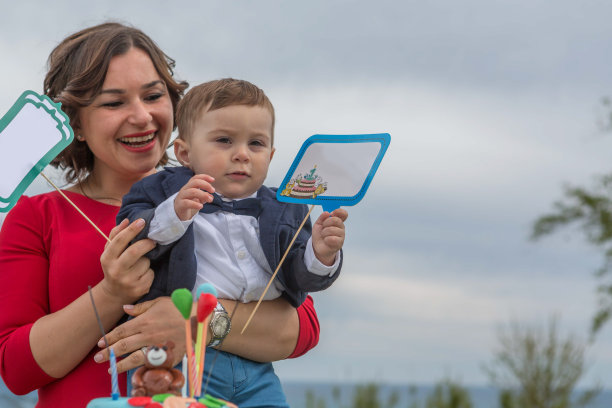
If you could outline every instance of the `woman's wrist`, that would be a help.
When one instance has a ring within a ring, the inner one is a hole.
[[[121,311],[124,304],[131,304],[139,298],[134,298],[123,296],[121,296],[117,290],[114,290],[113,286],[108,282],[106,278],[103,278],[99,283],[92,288],[92,291],[96,300],[96,304],[104,302],[104,304],[109,305],[117,306]]]

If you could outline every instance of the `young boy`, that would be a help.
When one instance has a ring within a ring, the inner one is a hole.
[[[178,137],[174,142],[175,155],[183,167],[170,167],[135,184],[124,198],[117,220],[144,218],[148,225],[139,238],[149,237],[160,244],[150,253],[155,279],[145,300],[169,295],[174,289],[184,287],[195,289],[202,283],[209,282],[216,287],[219,297],[246,302],[257,301],[307,212],[307,206],[277,202],[274,190],[263,185],[274,151],[274,108],[262,90],[247,81],[224,79],[202,84],[191,89],[179,104],[177,111]],[[308,221],[300,232],[274,282],[265,296],[266,300],[284,296],[294,306],[301,304],[309,291],[318,291],[329,287],[338,276],[342,260],[341,248],[345,237],[344,221],[348,214],[343,208],[330,214],[324,212],[312,227]],[[283,392],[270,364],[257,363],[220,351],[210,383],[214,390],[225,387],[220,397],[238,404],[260,400],[267,406],[286,406]],[[229,332],[229,327],[215,334],[214,316],[211,323],[212,346],[218,345]],[[238,370],[242,376],[246,371],[248,380],[236,378]]]

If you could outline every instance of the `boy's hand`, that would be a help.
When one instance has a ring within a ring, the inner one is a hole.
[[[327,212],[323,212],[319,217],[313,226],[312,242],[315,255],[320,262],[328,266],[334,265],[336,253],[342,248],[345,237],[345,229],[344,222],[348,216],[348,212],[340,207],[331,213]]]
[[[203,206],[205,204],[213,201],[212,193],[216,192],[211,183],[214,182],[214,178],[205,174],[195,174],[179,191],[174,202],[174,208],[178,218],[182,221],[186,221],[192,218]]]

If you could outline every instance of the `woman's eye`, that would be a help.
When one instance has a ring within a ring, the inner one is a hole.
[[[161,93],[154,93],[156,94],[152,94],[146,97],[145,100],[150,101],[154,101],[159,99],[165,94]]]
[[[102,105],[99,106],[106,107],[117,107],[121,105],[123,103],[120,101],[114,101],[110,102],[106,102],[100,104]]]

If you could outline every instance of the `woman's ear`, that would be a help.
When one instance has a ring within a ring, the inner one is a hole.
[[[174,141],[174,149],[175,155],[177,159],[183,166],[188,167],[190,166],[189,153],[189,144],[184,140],[177,137]]]

